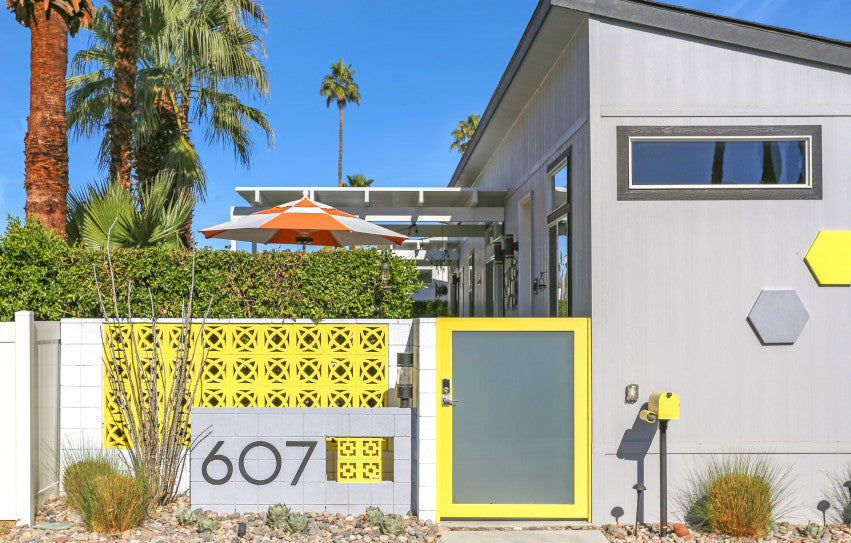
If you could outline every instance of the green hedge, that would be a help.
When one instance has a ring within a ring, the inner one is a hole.
[[[195,252],[195,316],[202,316],[212,295],[210,318],[410,318],[412,308],[411,294],[420,288],[414,263],[375,249],[358,248],[350,250],[328,248],[314,252],[274,251],[256,254],[205,249]],[[35,220],[23,223],[11,217],[5,235],[0,240],[0,321],[11,320],[15,311],[32,310],[37,320],[55,320],[66,317],[101,317],[95,283],[95,269],[105,295],[111,296],[105,253],[70,246]],[[161,317],[179,317],[182,303],[187,300],[191,281],[192,252],[159,249],[117,249],[112,251],[121,313],[126,314],[127,283],[132,279],[131,304],[134,316],[150,317],[149,288],[153,296],[156,316]],[[380,266],[385,260],[391,263],[391,291],[381,290]]]

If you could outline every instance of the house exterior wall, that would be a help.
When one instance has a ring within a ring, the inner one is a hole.
[[[851,157],[846,149],[851,137],[851,75],[794,61],[594,18],[589,23],[590,104],[593,355],[593,517],[596,524],[612,521],[611,509],[620,505],[631,517],[637,500],[632,485],[640,481],[646,485],[645,520],[658,519],[658,441],[654,428],[636,419],[642,404],[624,405],[624,386],[637,382],[645,400],[653,390],[670,390],[680,394],[683,417],[669,426],[669,519],[682,517],[674,503],[684,490],[689,470],[695,469],[707,455],[740,451],[772,453],[772,459],[793,469],[796,508],[789,516],[802,522],[817,518],[816,503],[827,495],[828,476],[851,459],[851,438],[847,431],[851,403],[845,401],[851,370],[845,359],[851,350],[851,289],[819,287],[802,259],[820,230],[849,230],[851,213]],[[656,126],[763,125],[822,125],[823,200],[617,201],[616,130],[617,126]],[[794,345],[762,346],[745,319],[761,290],[770,288],[795,289],[811,317]]]
[[[588,130],[587,123],[588,101],[588,26],[582,23],[560,56],[473,185],[479,188],[504,188],[510,191],[505,208],[504,232],[519,237],[518,215],[520,204],[531,196],[532,216],[532,249],[520,246],[518,258],[527,261],[531,258],[531,277],[538,277],[541,271],[546,271],[548,284],[552,284],[548,267],[548,230],[547,224],[549,189],[548,166],[570,147],[572,160],[571,173],[574,206],[571,225],[576,240],[573,249],[575,269],[573,276],[575,296],[573,316],[590,317],[590,262],[586,257],[590,241],[590,208],[588,204]],[[506,312],[505,316],[514,317],[548,316],[549,311],[549,294],[546,290],[532,296],[530,283],[519,285],[520,295],[531,299],[531,313],[521,314],[520,309]],[[485,247],[481,239],[471,239],[461,245],[459,264],[466,266],[469,255],[473,251],[477,277],[484,273]],[[483,279],[481,285],[476,284],[476,316],[484,316],[485,284]],[[471,316],[467,305],[465,283],[462,293],[462,316]]]

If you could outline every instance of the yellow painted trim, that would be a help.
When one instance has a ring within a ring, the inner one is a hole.
[[[436,384],[438,395],[436,420],[437,434],[437,445],[436,516],[438,521],[442,518],[558,518],[590,519],[591,508],[591,390],[590,319],[573,318],[438,318],[437,323],[437,367]],[[455,331],[574,331],[574,380],[576,387],[574,394],[575,416],[574,424],[575,434],[575,489],[576,503],[567,505],[558,504],[452,504],[452,409],[440,407],[441,379],[452,378],[452,333]]]

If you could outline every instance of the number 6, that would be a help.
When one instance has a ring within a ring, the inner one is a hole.
[[[215,445],[202,463],[202,476],[207,482],[213,485],[221,485],[227,483],[230,479],[233,473],[233,466],[231,461],[224,455],[216,454],[224,442],[220,440]],[[224,463],[227,469],[226,473],[222,478],[216,479],[210,476],[208,472],[208,465],[215,460],[218,460]]]

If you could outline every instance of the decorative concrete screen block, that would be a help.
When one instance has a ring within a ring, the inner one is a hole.
[[[265,512],[269,505],[284,503],[296,511],[311,510],[360,515],[371,505],[388,512],[403,513],[416,509],[416,469],[414,423],[416,410],[397,408],[194,408],[193,413],[193,446],[190,458],[190,493],[192,506],[219,512]],[[396,424],[386,424],[380,417],[395,419]]]
[[[810,269],[819,285],[851,285],[851,231],[822,231],[816,237],[805,258],[806,263]]]
[[[762,290],[748,316],[748,320],[763,344],[794,344],[809,319],[809,314],[797,294],[794,290]]]
[[[388,326],[376,324],[209,324],[204,327],[203,349],[205,358],[200,388],[194,404],[198,407],[379,407],[386,405],[388,348]],[[164,382],[171,383],[178,346],[179,324],[158,324],[156,339],[150,324],[136,324],[132,329],[142,353],[140,366],[147,370],[150,366],[150,353],[156,343],[167,361]],[[121,415],[112,392],[105,378],[104,395],[104,443],[107,448],[127,447]],[[120,338],[116,330],[105,327],[105,357],[110,360],[112,354],[107,342],[117,346]],[[192,363],[196,369],[201,360],[201,350],[199,346]],[[129,344],[126,350],[133,359],[132,365],[139,365]],[[122,326],[123,337],[129,337],[129,326]],[[200,329],[200,325],[193,325],[193,335]],[[115,348],[118,357],[123,356],[121,348]],[[161,389],[159,398],[168,397]]]

